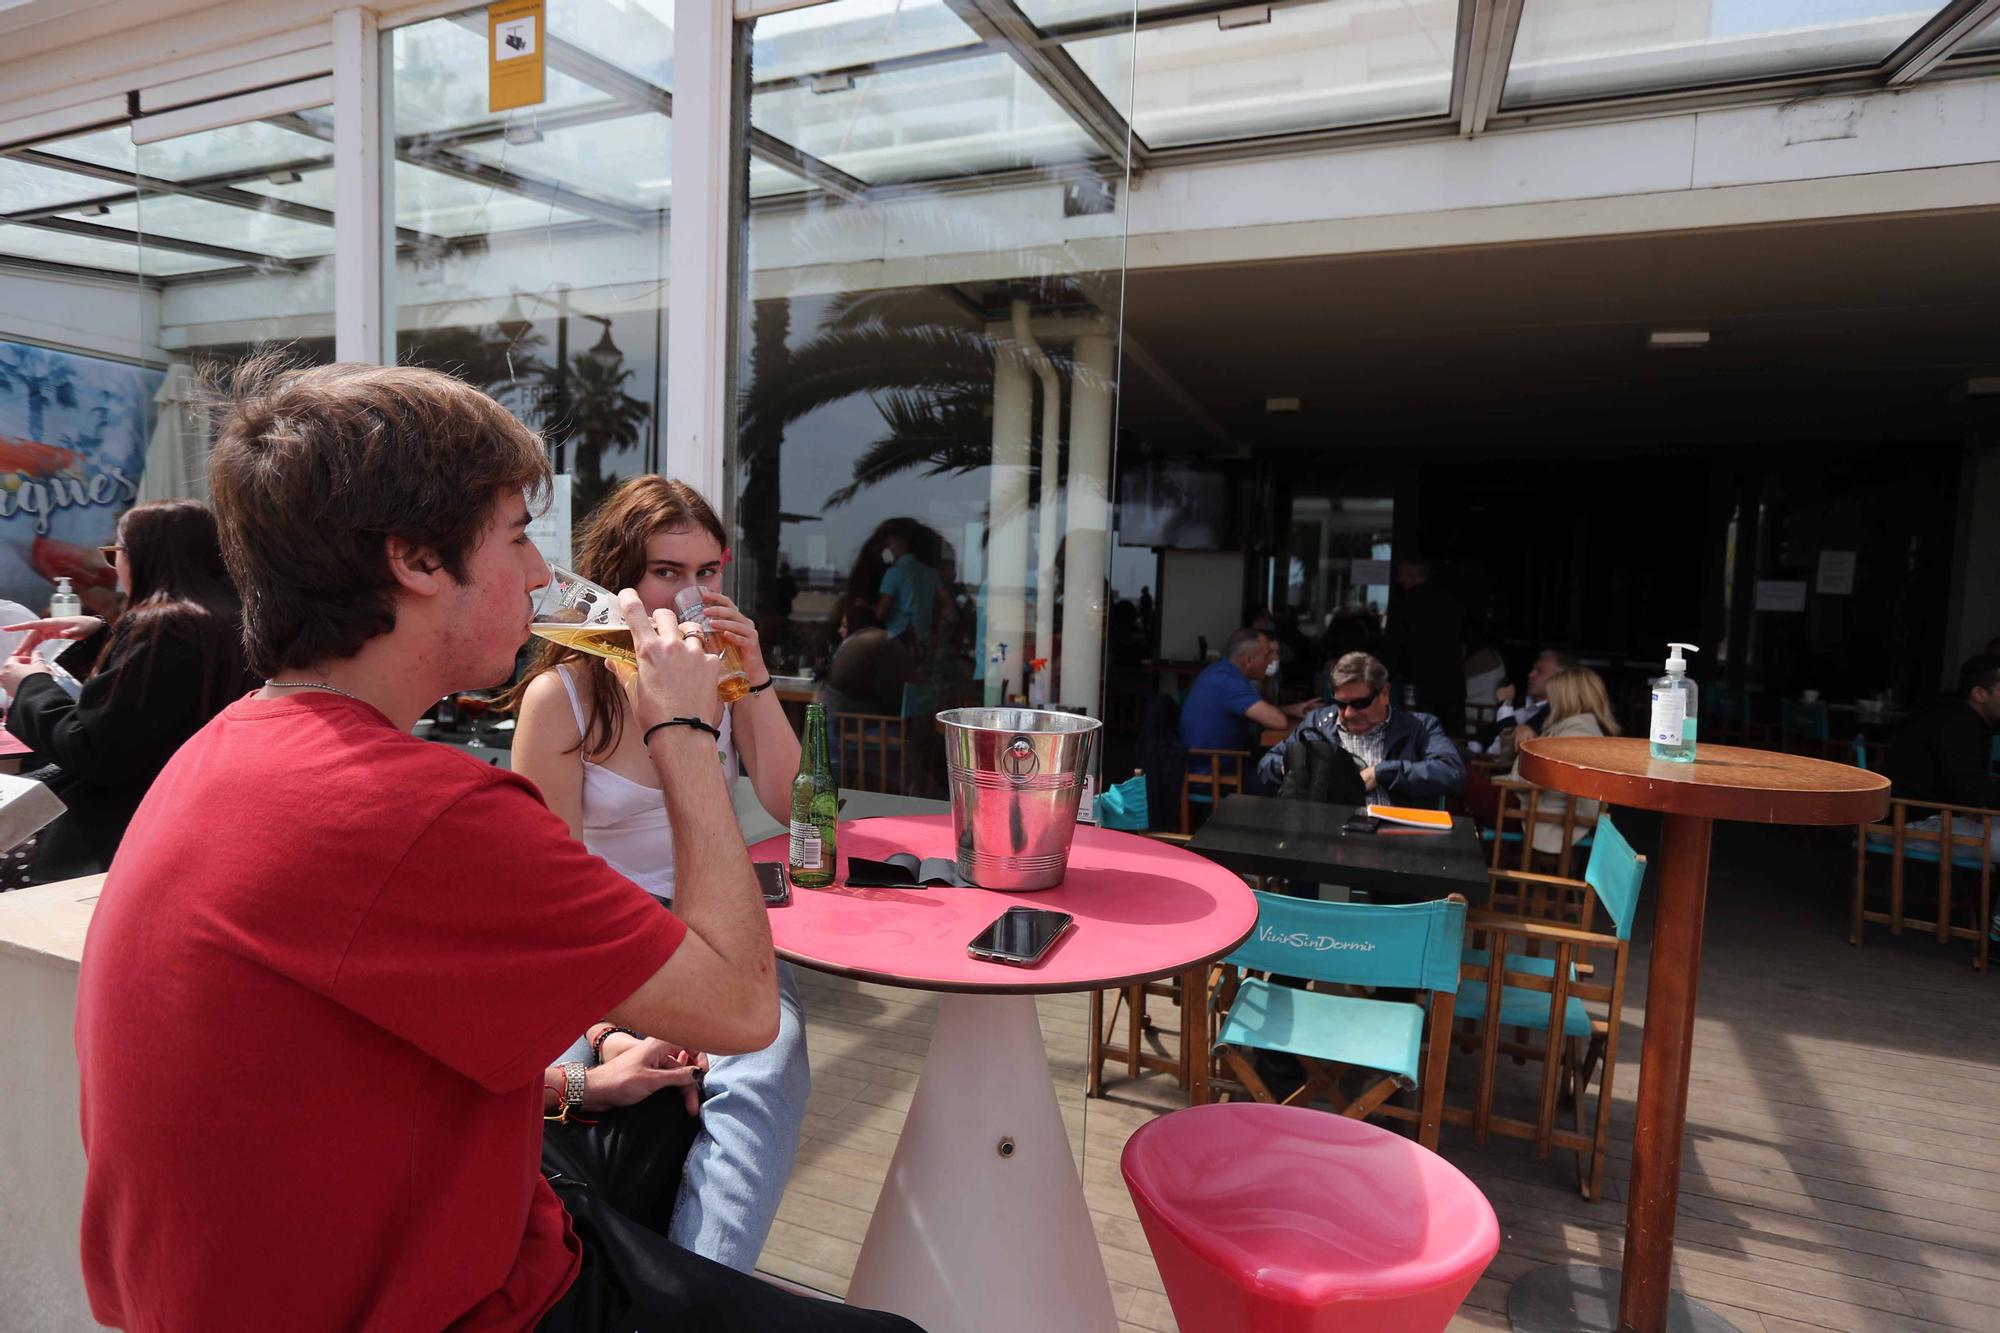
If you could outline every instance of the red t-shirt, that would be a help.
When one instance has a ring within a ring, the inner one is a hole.
[[[574,1280],[579,1252],[560,1204],[538,1174],[543,1069],[589,1024],[630,995],[672,955],[685,925],[578,843],[526,780],[398,731],[374,708],[329,694],[267,702],[248,698],[225,710],[178,752],[139,808],[100,896],[82,960],[76,1024],[87,1169],[82,1238],[83,1269],[95,1317],[123,1329],[530,1329]]]

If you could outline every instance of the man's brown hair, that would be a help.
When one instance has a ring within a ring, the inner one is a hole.
[[[211,492],[226,564],[242,598],[245,653],[256,672],[267,676],[328,659],[349,657],[396,625],[396,584],[385,544],[393,536],[431,552],[444,572],[459,580],[502,490],[520,487],[534,501],[545,492],[551,475],[541,439],[486,394],[452,377],[430,370],[342,363],[310,368],[290,368],[280,355],[262,353],[228,375],[210,467]]]

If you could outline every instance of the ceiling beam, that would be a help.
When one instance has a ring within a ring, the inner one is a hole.
[[[1891,87],[1903,86],[1922,78],[1942,62],[2000,11],[2000,0],[1952,0],[1890,55],[1884,63],[1884,83]]]
[[[1111,160],[1133,172],[1144,168],[1148,149],[1126,120],[1064,48],[1043,44],[1043,35],[1011,0],[945,0],[947,7],[992,49],[1007,54]]]
[[[420,149],[407,159],[416,165],[459,179],[553,205],[627,230],[640,231],[660,221],[661,212],[629,208],[577,192],[558,182],[493,165],[446,149]]]
[[[1469,34],[1462,31],[1459,63],[1455,64],[1453,104],[1458,108],[1459,134],[1470,137],[1482,134],[1499,109],[1524,6],[1524,0],[1473,0]]]

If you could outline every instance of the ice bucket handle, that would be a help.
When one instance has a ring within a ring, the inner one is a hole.
[[[1026,736],[1016,736],[1001,754],[999,760],[999,767],[1004,774],[1015,781],[1023,781],[1033,776],[1040,764],[1032,742]]]

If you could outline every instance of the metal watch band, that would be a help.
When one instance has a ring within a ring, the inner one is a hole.
[[[583,1101],[586,1086],[587,1066],[577,1062],[567,1062],[561,1066],[564,1076],[564,1103],[571,1108],[580,1107]]]

